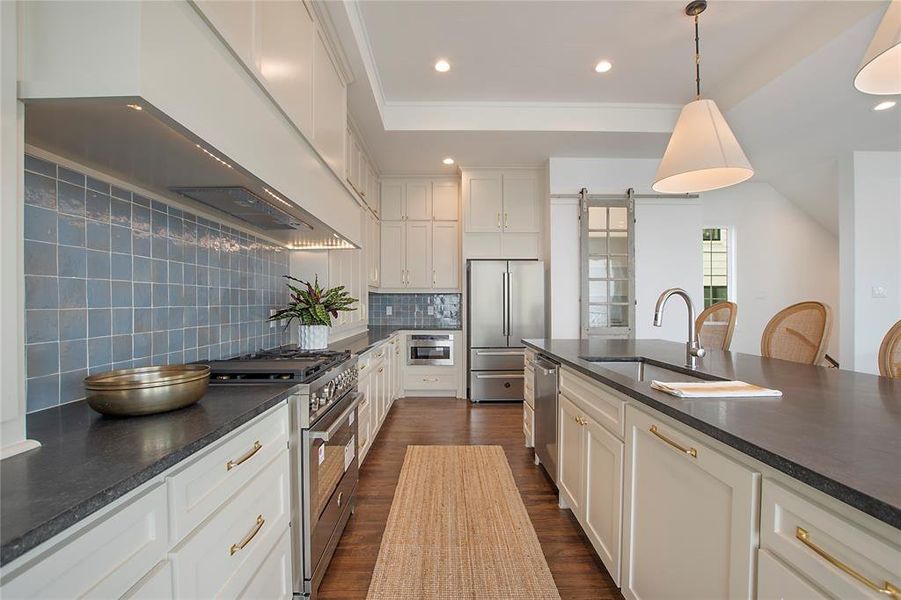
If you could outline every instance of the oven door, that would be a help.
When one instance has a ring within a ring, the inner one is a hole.
[[[334,549],[336,529],[345,522],[353,503],[353,496],[358,478],[357,419],[357,407],[363,395],[355,390],[349,393],[309,429],[303,431],[304,467],[303,508],[304,528],[304,579],[313,580],[314,573],[324,573],[324,564],[320,564]]]

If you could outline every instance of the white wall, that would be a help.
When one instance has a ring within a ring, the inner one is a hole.
[[[666,339],[684,342],[687,336],[687,319],[684,308],[668,307],[663,328],[653,328],[653,309],[659,294],[668,287],[684,287],[698,307],[702,305],[702,290],[700,241],[702,216],[700,202],[696,200],[639,199],[635,201],[636,271],[636,337]],[[551,283],[551,335],[556,338],[577,338],[580,333],[580,272],[578,204],[566,199],[551,199],[550,243]],[[638,193],[649,193],[657,167],[657,159],[623,159],[551,158],[549,176],[551,194],[574,194],[585,186],[593,194],[624,194],[630,186]]]
[[[730,299],[739,305],[738,319],[731,347],[734,351],[759,354],[761,334],[766,324],[775,313],[788,305],[804,300],[820,300],[830,305],[834,312],[834,327],[828,353],[838,359],[838,314],[839,304],[838,239],[768,184],[764,183],[746,183],[733,187],[702,194],[704,227],[729,227],[732,234],[733,263],[735,268],[734,289],[730,291]]]
[[[842,334],[842,365],[853,370],[877,373],[877,354],[882,338],[894,322],[901,318],[901,152],[856,152],[842,165],[840,189],[841,281],[841,296],[848,304],[842,312],[840,326]]]

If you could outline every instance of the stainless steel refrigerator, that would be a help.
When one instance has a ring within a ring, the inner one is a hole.
[[[471,401],[522,401],[524,381],[524,348],[520,340],[527,338],[543,338],[545,334],[544,287],[545,276],[543,262],[531,260],[468,260],[467,265],[467,303],[468,394]]]

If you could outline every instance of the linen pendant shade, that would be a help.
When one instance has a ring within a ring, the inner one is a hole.
[[[708,191],[736,184],[753,177],[754,171],[737,140],[715,102],[709,99],[700,99],[689,103],[682,110],[657,171],[653,190],[663,193],[690,193]]]
[[[879,95],[888,95],[901,94],[901,0],[892,0],[882,19],[878,28],[864,56],[859,70],[854,80],[854,86],[860,91],[868,94]]]
[[[707,0],[693,0],[685,7],[685,14],[694,18],[695,43],[696,100],[685,105],[681,111],[656,174],[652,189],[661,193],[694,193],[708,191],[733,185],[751,178],[755,172],[721,112],[713,100],[701,98],[700,57],[700,47],[698,17],[707,7]]]

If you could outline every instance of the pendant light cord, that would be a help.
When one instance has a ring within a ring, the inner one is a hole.
[[[700,87],[700,60],[699,37],[699,19],[698,14],[694,15],[695,37],[695,51],[696,73],[696,100],[700,100],[701,96]]]

